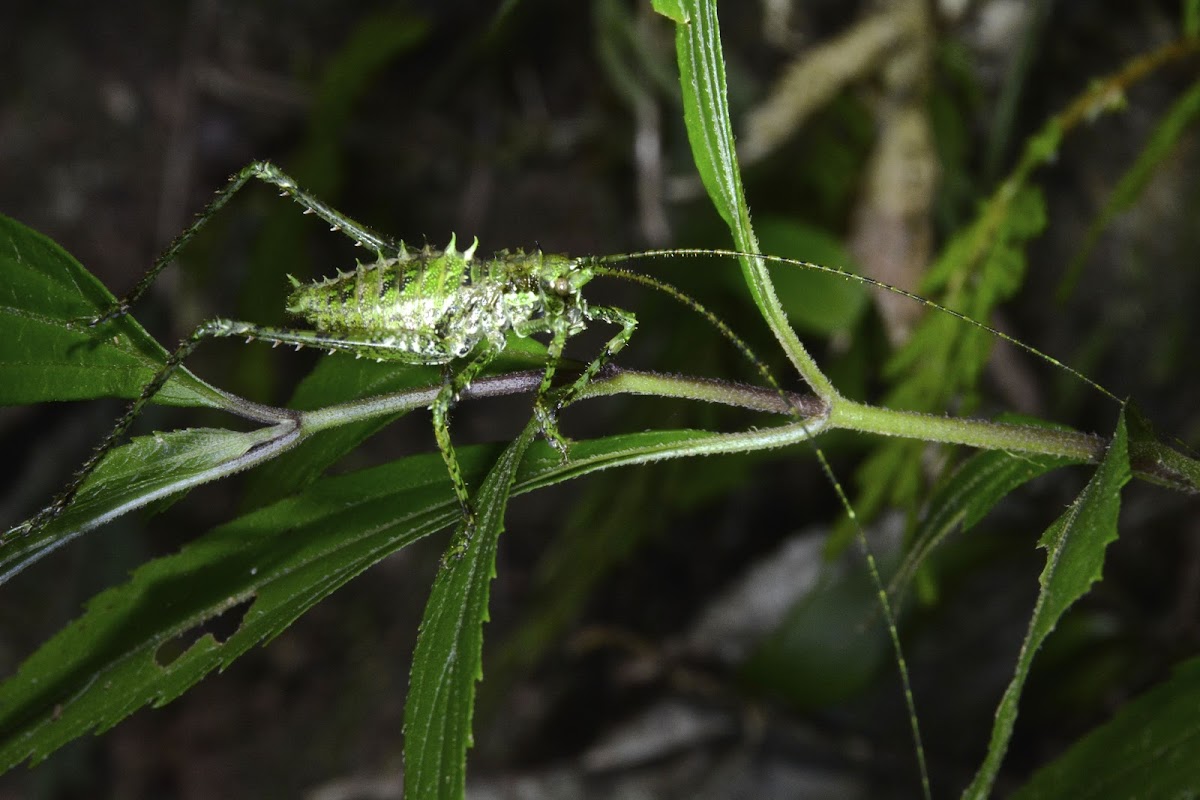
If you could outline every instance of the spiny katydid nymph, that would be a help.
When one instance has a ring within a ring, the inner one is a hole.
[[[549,334],[546,365],[535,399],[535,411],[547,440],[566,458],[568,444],[557,428],[556,411],[575,397],[629,339],[638,323],[633,314],[618,308],[589,305],[579,291],[598,272],[610,272],[595,259],[577,259],[540,252],[501,252],[490,258],[476,258],[477,241],[464,251],[458,251],[453,237],[447,248],[411,250],[361,225],[300,188],[296,181],[268,162],[255,162],[242,169],[156,261],[139,283],[107,313],[89,322],[93,328],[124,315],[199,230],[252,178],[270,184],[359,245],[376,254],[376,259],[338,277],[304,284],[290,277],[293,289],[286,309],[306,327],[293,329],[265,327],[249,322],[215,319],[202,323],[169,357],[68,486],[52,504],[18,529],[28,533],[41,529],[65,509],[108,451],[115,447],[141,411],[202,340],[239,336],[277,344],[313,347],[402,364],[444,365],[446,378],[430,406],[436,438],[470,535],[474,523],[469,494],[449,435],[449,411],[457,398],[503,350],[510,335]],[[565,388],[552,387],[566,341],[597,320],[620,326],[601,353]]]

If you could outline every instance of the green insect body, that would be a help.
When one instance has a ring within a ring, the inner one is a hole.
[[[456,251],[454,239],[443,251],[427,247],[415,253],[403,248],[396,257],[383,258],[332,278],[302,285],[292,277],[293,289],[286,310],[312,328],[330,349],[343,349],[380,360],[441,366],[478,350],[500,353],[510,330],[520,336],[560,331],[569,337],[583,330],[590,315],[579,289],[592,278],[592,271],[581,260],[538,252],[501,252],[486,260],[474,257],[478,241],[464,251]]]

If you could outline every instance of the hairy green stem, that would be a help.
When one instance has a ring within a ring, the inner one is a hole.
[[[943,416],[871,406],[840,398],[831,406],[830,417],[831,427],[890,436],[964,445],[984,449],[1062,456],[1093,462],[1102,457],[1107,441],[1099,436],[1066,430]]]
[[[677,5],[673,15],[662,5],[657,7],[680,23],[676,29],[676,45],[681,74],[681,86],[689,139],[700,175],[717,210],[729,226],[737,249],[748,255],[738,257],[753,300],[792,364],[817,395],[826,402],[837,396],[837,391],[792,329],[770,279],[751,225],[749,211],[745,201],[728,107],[725,70],[715,3],[687,0]]]
[[[717,403],[763,412],[789,415],[799,411],[811,427],[815,422],[820,430],[838,429],[969,446],[984,449],[1062,456],[1093,462],[1101,457],[1107,442],[1100,436],[1070,430],[942,416],[870,406],[839,397],[830,405],[812,395],[781,395],[775,390],[694,377],[615,369],[591,381],[579,399],[622,394],[631,394]],[[441,387],[433,386],[370,398],[303,413],[299,422],[303,435],[365,419],[427,407]],[[540,372],[528,371],[478,379],[463,394],[463,399],[533,392],[537,388]],[[781,439],[790,439],[781,426]],[[765,446],[778,446],[782,441]]]

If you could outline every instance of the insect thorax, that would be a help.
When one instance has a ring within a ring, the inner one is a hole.
[[[502,350],[508,330],[523,335],[552,330],[555,325],[566,324],[574,331],[582,328],[586,310],[578,290],[590,277],[590,271],[580,262],[560,255],[503,251],[488,259],[475,259],[473,247],[459,253],[452,242],[445,250],[427,247],[413,253],[402,248],[396,257],[383,257],[332,278],[301,285],[296,281],[286,309],[321,334],[370,346],[371,357],[415,363],[440,364],[468,354],[484,341],[492,350]]]

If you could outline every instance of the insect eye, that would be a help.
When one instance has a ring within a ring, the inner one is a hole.
[[[572,294],[572,289],[571,284],[566,277],[560,276],[553,281],[551,285],[552,290],[557,294],[564,296]]]

